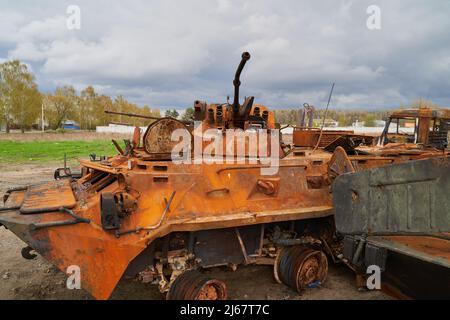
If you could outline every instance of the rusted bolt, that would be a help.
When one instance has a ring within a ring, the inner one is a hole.
[[[274,193],[275,192],[275,188],[273,183],[268,181],[260,180],[259,179],[257,183],[259,191],[267,195],[270,195]]]

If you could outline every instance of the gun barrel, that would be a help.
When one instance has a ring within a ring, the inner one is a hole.
[[[107,114],[120,115],[131,117],[141,118],[148,119],[157,120],[161,118],[159,117],[149,116],[136,114],[130,113],[117,112],[113,111],[105,110],[106,115]]]
[[[239,87],[241,83],[240,80],[240,75],[246,63],[250,58],[250,54],[247,52],[242,53],[242,58],[240,63],[236,71],[235,77],[233,82],[235,91],[234,90],[234,94],[233,109],[235,113],[239,112],[240,105],[239,104]]]

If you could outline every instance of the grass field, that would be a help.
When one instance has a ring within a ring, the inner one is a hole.
[[[105,155],[109,156],[117,154],[117,151],[112,144],[110,139],[106,140],[89,140],[91,141],[81,140],[53,141],[34,141],[0,140],[0,163],[5,164],[18,164],[49,163],[62,162],[64,158],[64,154],[67,154],[68,163],[72,165],[76,163],[78,158],[88,158],[90,154],[94,153],[98,156]]]

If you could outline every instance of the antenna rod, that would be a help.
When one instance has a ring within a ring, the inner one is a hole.
[[[158,120],[162,119],[161,117],[149,116],[136,114],[130,113],[117,112],[113,111],[106,110],[104,111],[106,114],[121,115],[131,117],[147,119],[154,120]],[[185,124],[191,124],[192,122],[193,121],[183,120],[178,120],[181,122]],[[168,117],[174,119],[176,118],[170,117]]]
[[[328,110],[332,95],[334,89],[335,83],[333,82],[330,92],[326,108],[323,118],[322,124],[319,137],[317,142],[313,150],[314,151],[317,149],[320,143],[322,137],[323,131],[324,126]]]

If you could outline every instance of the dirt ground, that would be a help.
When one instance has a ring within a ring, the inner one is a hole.
[[[274,280],[271,267],[263,266],[256,266],[240,267],[234,272],[226,268],[217,268],[205,271],[211,276],[225,281],[228,288],[229,299],[343,299],[389,299],[383,293],[374,291],[368,292],[359,292],[354,285],[354,276],[348,269],[342,266],[330,265],[328,279],[320,288],[310,289],[300,296],[295,292],[287,287],[279,284]],[[20,250],[26,245],[20,239],[4,228],[0,226],[0,299],[93,299],[85,290],[70,290],[65,287],[66,275],[39,256],[33,260],[26,260],[21,257]],[[0,165],[0,196],[7,188],[22,186],[52,179],[54,169],[58,164],[53,165],[5,166]],[[159,299],[163,298],[155,286],[129,280],[122,280],[110,299]]]

